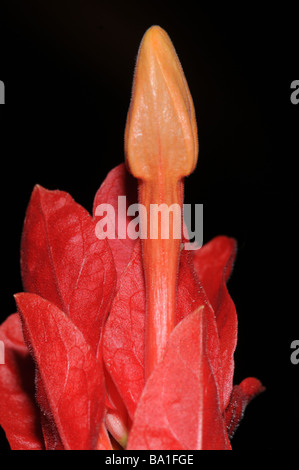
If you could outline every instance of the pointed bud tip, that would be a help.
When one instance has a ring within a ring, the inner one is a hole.
[[[19,311],[20,307],[21,302],[22,304],[23,299],[26,294],[24,292],[21,292],[17,293],[13,295],[16,305],[18,311]]]
[[[131,102],[127,120],[125,136],[125,147],[126,161],[130,171],[134,176],[145,180],[156,177],[157,174],[165,173],[178,179],[188,175],[194,170],[197,160],[198,145],[197,140],[197,128],[193,103],[183,71],[175,50],[167,33],[159,26],[155,25],[148,29],[144,35],[140,46],[135,70]]]
[[[162,47],[169,48],[170,50],[174,50],[172,43],[168,35],[164,29],[157,25],[153,25],[146,31],[143,37],[140,45],[140,49],[143,48],[145,52],[155,51],[158,54]]]
[[[16,303],[18,303],[27,297],[29,293],[25,292],[19,292],[13,295],[13,296]]]
[[[44,187],[38,184],[35,184],[33,189],[33,193],[34,192],[40,191],[38,192],[43,191],[46,189]]]
[[[34,196],[38,197],[41,196],[50,192],[51,191],[47,189],[39,184],[35,184],[33,188],[31,196],[34,197]]]

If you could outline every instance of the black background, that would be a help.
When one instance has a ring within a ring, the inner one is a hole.
[[[19,248],[24,216],[33,186],[38,183],[50,189],[60,189],[70,192],[77,202],[91,210],[94,194],[108,171],[123,160],[123,135],[137,50],[145,30],[153,24],[159,24],[169,33],[181,60],[194,102],[198,121],[200,153],[197,169],[186,181],[185,202],[204,203],[204,242],[221,233],[236,237],[239,249],[234,272],[228,285],[237,308],[239,320],[239,339],[236,354],[235,383],[248,376],[257,376],[268,390],[251,403],[232,443],[234,449],[294,449],[299,440],[299,367],[290,363],[290,343],[299,337],[298,320],[297,177],[299,107],[290,103],[290,83],[299,78],[298,45],[298,10],[289,2],[263,7],[250,2],[237,5],[194,2],[109,2],[94,0],[47,0],[1,1],[0,9],[0,78],[6,86],[6,105],[1,107],[0,147],[1,163],[1,321],[16,310],[12,294],[22,290],[19,265]],[[5,437],[1,434],[1,446],[5,448]]]

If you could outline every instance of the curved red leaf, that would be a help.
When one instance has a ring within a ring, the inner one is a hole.
[[[3,341],[5,348],[5,364],[0,365],[0,424],[4,429],[12,450],[42,450],[44,446],[40,422],[40,412],[36,404],[34,396],[34,364],[27,348],[24,342],[23,337],[20,319],[18,314],[12,314],[0,327],[0,340]]]
[[[121,278],[120,287],[112,305],[111,311],[105,326],[103,338],[103,356],[105,365],[117,388],[126,406],[131,418],[133,418],[136,407],[144,385],[144,354],[145,304],[145,292],[142,261],[141,245],[139,240],[136,245],[129,263]]]
[[[112,255],[106,240],[98,240],[95,234],[95,222],[85,209],[75,202],[69,194],[61,191],[49,191],[37,185],[32,194],[27,211],[22,238],[21,251],[21,263],[23,283],[26,291],[37,294],[53,303],[68,315],[83,334],[95,352],[98,347],[103,323],[106,319],[115,289],[116,277],[115,269]]]
[[[95,215],[97,207],[101,204],[110,204],[114,208],[116,220],[115,235],[115,239],[109,239],[108,241],[113,254],[115,264],[118,277],[118,286],[120,277],[129,262],[136,241],[127,236],[127,227],[132,218],[126,215],[127,208],[130,205],[138,202],[137,191],[137,184],[136,179],[131,176],[127,171],[124,164],[120,164],[112,170],[109,173],[96,194],[94,202],[93,212],[96,223],[100,218]],[[121,195],[126,197],[125,212],[118,210],[118,199]],[[120,223],[122,226],[122,231],[126,232],[121,236],[125,238],[120,238],[120,229],[118,225]]]
[[[255,378],[250,377],[245,379],[238,385],[233,387],[233,389],[229,405],[225,412],[225,415],[227,430],[229,437],[232,438],[244,414],[246,408],[253,398],[263,392],[265,388],[260,381]]]
[[[212,311],[211,305],[203,287],[199,281],[194,268],[191,252],[183,250],[181,253],[178,276],[178,281],[176,305],[176,324],[180,323],[182,320],[200,306],[206,305],[209,310]]]
[[[198,250],[193,252],[193,261],[195,269],[215,312],[217,326],[220,343],[220,351],[222,364],[223,378],[224,409],[228,404],[233,385],[234,363],[234,354],[237,342],[237,316],[235,306],[230,296],[226,286],[227,281],[231,272],[236,254],[236,240],[223,236],[218,236]]]
[[[197,276],[193,265],[192,254],[190,251],[183,250],[181,254],[178,278],[178,282],[176,308],[177,322],[180,322],[184,318],[195,310],[201,307],[205,307],[205,312],[207,333],[207,350],[210,363],[214,376],[220,400],[221,411],[225,410],[225,399],[223,391],[223,364],[221,361],[220,346],[214,311],[204,289]]]
[[[224,236],[217,236],[197,250],[192,251],[194,267],[209,299],[216,313],[221,302],[221,290],[223,287],[223,283],[227,282],[232,271],[237,251],[237,245],[234,239]]]
[[[230,449],[230,445],[228,440],[220,407],[220,403],[213,371],[210,364],[207,346],[207,324],[205,312],[205,308],[201,307],[182,321],[175,329],[170,337],[164,358],[154,371],[148,380],[138,405],[128,443],[128,449],[169,450],[197,450]]]
[[[22,320],[24,335],[38,368],[37,398],[50,427],[44,427],[44,433],[48,432],[47,441],[51,448],[57,448],[58,435],[64,449],[81,450],[95,449],[104,413],[105,394],[102,365],[92,353],[82,334],[67,316],[53,304],[34,294],[23,294],[16,295],[18,310]],[[57,430],[57,436],[53,435],[53,430]]]

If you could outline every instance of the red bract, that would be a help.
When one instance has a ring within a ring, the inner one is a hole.
[[[121,448],[159,450],[231,449],[230,441],[251,399],[264,389],[256,378],[246,379],[233,387],[234,355],[237,339],[237,317],[235,307],[226,286],[236,254],[236,241],[225,236],[217,237],[195,252],[182,249],[182,238],[173,235],[182,225],[181,215],[174,223],[169,237],[162,237],[161,230],[172,226],[161,222],[159,236],[134,240],[127,233],[132,221],[125,210],[133,203],[141,202],[146,210],[153,204],[182,207],[184,179],[194,168],[197,160],[197,140],[195,114],[186,81],[170,40],[162,29],[154,26],[146,34],[140,49],[126,131],[126,160],[138,183],[121,164],[110,172],[95,196],[93,217],[66,193],[35,186],[26,214],[21,245],[21,270],[25,293],[15,295],[18,313],[9,317],[0,328],[0,340],[4,342],[6,363],[0,366],[0,424],[4,429],[12,449],[87,449],[108,450]],[[118,221],[112,239],[99,236],[99,227],[103,222],[105,206]],[[148,212],[140,216],[141,234],[151,219]]]
[[[115,288],[116,278],[114,262],[107,240],[98,240],[95,236],[95,222],[85,209],[75,202],[68,193],[60,191],[48,191],[37,185],[33,192],[26,216],[23,231],[21,249],[21,270],[24,287],[26,291],[33,292],[50,301],[67,314],[81,331],[96,355],[100,341],[102,327],[108,313]]]
[[[109,239],[109,243],[113,256],[118,279],[119,282],[122,273],[129,263],[135,240],[127,237],[127,230],[131,217],[125,215],[128,207],[137,201],[137,188],[136,181],[125,169],[125,165],[120,165],[110,171],[110,172],[97,192],[94,200],[93,209],[94,216],[97,221],[96,211],[97,207],[105,204],[113,206],[117,223],[115,229],[115,239]],[[118,202],[120,197],[125,197],[125,211],[119,211],[119,206]],[[119,226],[125,228],[125,233],[122,234],[118,233]]]
[[[6,433],[7,438],[10,444],[12,449],[40,450],[44,448],[40,419],[40,413],[34,398],[35,391],[34,374],[34,364],[30,356],[28,349],[24,343],[20,319],[18,314],[13,314],[0,326],[0,339],[5,343],[5,366],[1,364],[0,373],[0,388],[1,392],[0,411],[0,422]]]
[[[102,361],[98,361],[90,346],[85,340],[83,334],[74,324],[67,315],[50,302],[34,294],[23,293],[16,296],[16,301],[23,325],[24,338],[30,349],[36,365],[36,398],[41,410],[41,420],[46,448],[51,449],[92,449],[96,447],[100,428],[104,414],[104,381]]]
[[[146,385],[138,405],[128,445],[128,449],[173,449],[177,450],[208,449],[229,449],[230,447],[222,415],[218,390],[213,369],[211,365],[208,343],[208,331],[204,305],[183,320],[173,332],[169,340],[164,358],[156,368]]]

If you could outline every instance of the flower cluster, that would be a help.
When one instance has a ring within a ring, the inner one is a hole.
[[[256,378],[247,378],[238,385],[233,386],[234,356],[237,340],[237,315],[226,285],[232,269],[236,251],[236,240],[220,235],[196,251],[182,250],[182,240],[160,238],[139,240],[115,236],[112,240],[96,237],[97,214],[95,209],[100,204],[110,204],[126,227],[131,219],[124,213],[118,214],[118,196],[126,196],[127,205],[139,201],[146,207],[153,203],[182,204],[184,178],[195,168],[197,157],[197,140],[195,116],[191,97],[174,49],[166,33],[160,27],[152,27],[145,35],[139,53],[134,80],[132,99],[126,127],[126,163],[118,166],[109,173],[95,196],[93,217],[64,191],[50,191],[38,186],[34,188],[25,218],[21,247],[21,269],[24,291],[15,296],[18,312],[10,316],[0,327],[0,339],[5,345],[5,364],[0,366],[0,421],[12,449],[82,450],[141,449],[162,450],[231,449],[230,440],[250,400],[264,389]]]

